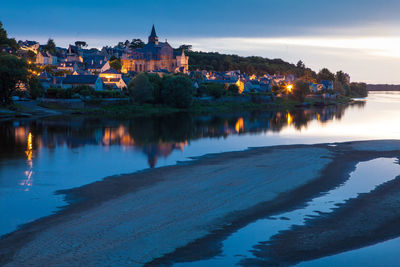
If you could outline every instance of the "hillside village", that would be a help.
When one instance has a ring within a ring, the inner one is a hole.
[[[211,101],[222,97],[261,94],[257,101],[266,102],[271,102],[278,97],[287,97],[292,95],[302,103],[306,97],[320,101],[334,100],[341,96],[355,96],[358,91],[363,91],[359,84],[351,83],[349,75],[340,71],[336,74],[331,73],[328,69],[322,69],[318,74],[305,67],[301,61],[296,65],[291,64],[281,61],[296,71],[288,71],[276,73],[262,73],[255,71],[243,72],[239,70],[220,71],[213,69],[200,69],[198,65],[191,65],[189,55],[195,53],[190,50],[191,46],[185,45],[175,49],[166,41],[160,42],[153,24],[147,43],[139,39],[119,43],[113,47],[106,46],[101,49],[89,48],[85,41],[77,41],[66,48],[57,47],[51,39],[44,45],[34,41],[20,41],[14,45],[0,45],[0,53],[14,55],[26,61],[28,68],[29,83],[20,82],[15,90],[13,99],[28,97],[44,99],[64,99],[79,98],[86,100],[93,98],[116,98],[130,100],[140,104],[147,103],[171,105],[178,108],[189,107],[193,101]],[[167,95],[167,90],[163,89],[166,77],[171,77],[175,79],[169,87],[180,87],[179,82],[183,83],[188,90],[179,91],[174,89]],[[247,101],[251,98],[243,98],[239,102]],[[186,77],[179,81],[174,78],[179,77]],[[146,77],[138,78],[144,73]],[[134,90],[135,83],[137,89],[135,94]],[[33,86],[38,89],[32,91]],[[201,52],[195,56],[200,56]]]
[[[55,53],[46,48],[46,45],[41,45],[35,41],[18,41],[19,49],[16,53],[23,58],[34,58],[34,63],[44,70],[37,74],[44,88],[54,87],[66,89],[78,85],[90,85],[97,90],[110,89],[124,90],[133,76],[140,72],[146,72],[159,74],[184,73],[194,77],[199,71],[203,76],[201,82],[210,83],[237,84],[242,92],[270,92],[272,85],[279,85],[283,83],[292,83],[298,78],[294,75],[265,74],[261,76],[249,75],[236,70],[224,72],[212,72],[205,70],[198,70],[189,72],[189,57],[185,55],[184,49],[177,51],[170,46],[167,41],[163,43],[158,41],[158,37],[154,25],[147,44],[139,48],[133,48],[126,44],[122,44],[112,47],[104,46],[101,50],[95,49],[86,49],[86,42],[78,41],[66,48],[56,47]],[[319,83],[315,83],[311,85],[312,92],[317,92],[326,89],[333,89],[333,81],[326,80]],[[117,70],[110,65],[110,61],[117,59],[121,62],[121,68]],[[13,53],[12,49],[3,48],[3,52]],[[349,83],[351,78],[346,74]]]

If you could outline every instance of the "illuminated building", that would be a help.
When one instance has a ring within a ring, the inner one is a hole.
[[[188,72],[188,63],[189,57],[185,55],[184,51],[176,53],[167,41],[165,42],[159,42],[154,25],[148,39],[148,43],[142,48],[135,49],[130,52],[123,55],[121,59],[123,73],[132,72],[150,72],[160,70],[166,70],[169,72]]]

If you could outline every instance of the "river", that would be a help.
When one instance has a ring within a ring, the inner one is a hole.
[[[82,117],[70,118],[25,119],[0,122],[0,211],[3,215],[0,224],[0,236],[13,231],[22,225],[44,216],[50,215],[66,205],[62,195],[55,193],[59,190],[74,188],[100,180],[104,177],[134,172],[145,169],[177,164],[205,154],[244,150],[250,147],[271,146],[275,145],[328,143],[358,140],[397,139],[400,135],[400,92],[372,92],[367,99],[361,99],[346,107],[331,106],[322,108],[299,110],[291,112],[253,112],[200,116],[181,114],[170,116],[142,117],[126,120],[95,119]],[[230,246],[239,240],[244,250],[236,253],[246,254],[254,242],[264,241],[250,238],[246,235],[248,242],[242,243],[241,233],[255,229],[261,230],[259,226],[269,222],[264,221],[249,226],[226,241],[226,247]],[[349,180],[350,189],[346,191],[355,194],[368,192],[381,183],[394,178],[395,174],[389,172],[385,179],[373,181],[366,190],[355,190],[360,184]],[[378,169],[393,165],[394,159],[370,162]],[[354,195],[339,195],[336,200],[340,202]],[[224,261],[231,260],[232,256],[226,256]],[[358,166],[365,173],[365,165]],[[283,222],[287,225],[287,220],[273,220]],[[291,216],[288,214],[280,216],[286,218]],[[330,205],[321,209],[330,209]],[[308,211],[301,216],[308,216]],[[212,260],[206,263],[212,265]]]

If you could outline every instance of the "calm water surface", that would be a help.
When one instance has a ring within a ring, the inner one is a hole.
[[[196,117],[185,114],[171,117],[137,118],[130,120],[110,120],[79,118],[63,119],[21,120],[0,122],[0,213],[4,215],[0,221],[0,235],[13,231],[20,225],[55,212],[64,205],[63,196],[53,194],[58,190],[72,188],[97,181],[108,176],[129,173],[148,168],[170,165],[209,153],[243,150],[249,147],[289,144],[311,144],[325,142],[338,142],[354,140],[389,139],[399,139],[400,132],[400,93],[371,93],[368,98],[348,107],[328,107],[323,109],[303,110],[292,112],[253,112],[214,116],[200,116]]]

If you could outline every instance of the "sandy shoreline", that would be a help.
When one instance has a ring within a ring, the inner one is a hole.
[[[188,164],[168,167],[105,179],[99,182],[65,192],[72,203],[63,211],[30,224],[0,240],[0,264],[7,263],[11,266],[27,264],[35,266],[44,265],[139,265],[151,262],[156,263],[168,263],[174,258],[186,259],[197,256],[202,257],[217,250],[211,245],[222,240],[214,240],[212,235],[219,231],[228,233],[253,220],[277,211],[289,208],[312,196],[345,180],[352,168],[360,161],[381,157],[391,157],[400,155],[400,141],[371,141],[339,144],[335,146],[321,145],[305,145],[258,148],[245,151],[208,155]],[[206,244],[213,249],[192,255],[191,252],[196,244]]]

